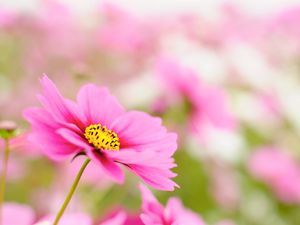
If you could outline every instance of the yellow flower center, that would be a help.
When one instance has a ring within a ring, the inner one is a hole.
[[[118,137],[116,133],[111,130],[108,129],[100,124],[93,124],[87,127],[86,127],[84,135],[88,142],[93,145],[96,149],[105,150],[109,150],[118,151],[120,148],[120,142]]]

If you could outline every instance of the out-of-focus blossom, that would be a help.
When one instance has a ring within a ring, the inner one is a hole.
[[[187,224],[192,225],[206,225],[200,217],[200,216],[190,210],[184,208],[181,202],[178,198],[170,198],[165,207],[158,202],[149,189],[142,185],[140,187],[142,194],[143,201],[142,206],[142,210],[141,219],[145,225],[174,225],[172,224],[183,225]]]
[[[158,24],[150,23],[150,21],[143,21],[143,19],[136,16],[122,9],[115,5],[106,3],[107,4],[102,5],[101,10],[104,20],[103,24],[100,26],[98,31],[99,43],[101,47],[111,51],[123,54],[130,55],[135,58],[143,57],[146,59],[148,55],[154,52],[157,47],[158,28]]]
[[[34,35],[30,34],[35,44],[29,43],[30,48],[26,49],[28,51],[24,59],[24,63],[26,70],[32,73],[37,73],[39,74],[45,71],[52,71],[50,72],[61,74],[71,70],[73,66],[77,64],[84,59],[86,51],[89,49],[89,42],[85,41],[84,31],[79,22],[73,14],[73,12],[70,8],[56,0],[47,0],[42,2],[42,6],[35,17],[28,19],[28,27]]]
[[[289,203],[300,203],[300,167],[293,158],[281,150],[274,147],[264,147],[254,152],[250,159],[249,163],[249,167],[250,171],[257,179],[261,180],[267,184],[273,191],[278,197],[281,201]]]
[[[2,210],[2,224],[5,225],[32,225],[35,219],[35,215],[34,212],[29,206],[11,202],[8,202],[4,204]]]
[[[211,189],[213,193],[212,193],[215,199],[219,204],[221,206],[225,209],[228,210],[233,210],[237,208],[240,200],[240,192],[238,184],[236,177],[235,171],[227,165],[223,164],[219,162],[215,162],[213,166],[210,169],[210,173],[212,181],[212,185]]]
[[[14,181],[18,180],[23,177],[26,173],[27,170],[26,165],[24,161],[24,156],[29,157],[36,156],[37,149],[27,140],[27,136],[23,134],[21,134],[9,139],[9,148],[11,153],[9,159],[9,161],[7,169],[7,179],[10,181]],[[4,146],[5,144],[3,139],[0,139],[0,153],[3,153]],[[3,154],[0,154],[0,160],[2,163],[2,160]],[[0,171],[3,169],[1,165],[0,167]],[[40,153],[37,155],[41,155]],[[21,156],[23,157],[18,157]]]
[[[233,129],[235,126],[235,121],[228,108],[224,91],[219,88],[209,86],[203,83],[194,71],[179,64],[174,61],[163,58],[158,61],[156,69],[166,90],[168,97],[169,104],[175,104],[181,101],[187,109],[182,109],[187,111],[189,127],[193,132],[203,134],[205,127],[211,125],[221,129]]]
[[[39,157],[42,155],[40,150],[38,147],[28,140],[29,133],[23,133],[21,134],[20,134],[10,140],[10,148],[14,151],[23,156],[25,156],[29,158],[34,158]]]
[[[14,24],[17,18],[17,17],[16,13],[10,10],[6,9],[0,9],[0,29],[3,28],[8,28]]]
[[[276,65],[282,66],[284,64],[288,63],[288,64],[296,62],[300,54],[300,45],[299,41],[300,33],[299,22],[300,16],[300,6],[294,6],[280,11],[275,14],[271,14],[267,19],[266,17],[266,23],[264,29],[264,34],[261,38],[261,43],[262,49]],[[284,45],[280,44],[284,40]]]
[[[177,136],[173,133],[168,133],[166,129],[161,125],[161,120],[150,116],[146,113],[135,111],[126,112],[122,106],[118,103],[117,99],[110,94],[106,88],[100,88],[91,84],[83,86],[79,92],[77,98],[77,103],[62,97],[53,83],[49,80],[47,76],[44,76],[41,81],[43,88],[43,95],[38,96],[44,108],[34,108],[28,109],[23,113],[27,119],[31,124],[33,129],[30,139],[37,145],[41,147],[46,155],[55,160],[63,159],[81,153],[86,154],[92,161],[100,166],[116,181],[120,183],[124,182],[124,175],[118,164],[124,165],[150,185],[158,189],[165,190],[173,190],[176,185],[170,178],[176,175],[170,169],[176,165],[172,156],[177,147],[176,140]]]
[[[98,225],[141,225],[143,224],[139,217],[137,216],[133,216],[128,214],[127,215],[125,211],[120,211],[116,213],[116,214],[102,222]]]
[[[60,220],[59,224],[62,225],[92,225],[93,223],[92,219],[87,215],[83,213],[66,213],[68,214],[64,214],[64,215]],[[34,225],[49,225],[53,223],[51,222],[55,220],[55,216],[47,216],[39,222]]]
[[[282,116],[282,107],[278,98],[275,94],[267,93],[263,93],[259,96],[262,104],[263,105],[266,112],[267,116],[272,116],[277,118],[281,116]]]
[[[105,221],[99,224],[102,225],[123,225],[125,222],[127,217],[126,213],[121,211],[111,218],[110,218]]]
[[[15,157],[10,157],[9,162],[7,168],[7,180],[10,181],[14,181],[18,180],[24,176],[26,169],[25,164],[21,162],[20,161],[20,160],[13,158]],[[2,153],[4,153],[1,150],[0,161],[2,162],[3,160]],[[0,174],[3,168],[2,163],[0,164],[0,170]],[[1,147],[0,148],[2,150]]]

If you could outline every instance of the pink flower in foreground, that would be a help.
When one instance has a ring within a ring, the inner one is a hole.
[[[270,147],[266,147],[258,150],[251,156],[249,163],[249,168],[251,173],[257,178],[261,180],[271,187],[273,191],[278,197],[280,200],[289,203],[300,203],[300,167],[290,156],[278,149]]]
[[[65,214],[61,219],[59,223],[61,225],[92,225],[93,223],[92,219],[87,215],[83,213],[68,213],[70,214]],[[48,216],[48,217],[43,219],[39,222],[34,225],[51,225],[55,218],[54,216]]]
[[[38,97],[43,107],[27,109],[24,113],[25,118],[31,123],[33,131],[29,137],[31,141],[40,146],[46,155],[55,160],[63,159],[81,153],[86,154],[92,161],[100,166],[116,181],[120,183],[124,182],[124,174],[118,165],[123,165],[140,177],[148,184],[158,189],[165,190],[173,190],[176,185],[171,179],[175,174],[169,170],[176,166],[172,157],[177,147],[176,138],[176,134],[167,132],[166,128],[161,125],[161,119],[153,117],[143,112],[133,111],[126,112],[124,108],[120,105],[115,97],[111,95],[107,89],[98,87],[92,84],[85,85],[79,91],[76,102],[63,98],[51,80],[45,75],[41,80],[43,90],[43,94]]]
[[[145,225],[188,225],[205,225],[202,219],[195,213],[189,210],[184,208],[180,200],[176,198],[170,198],[167,203],[166,207],[163,207],[152,194],[149,189],[142,185],[139,186],[141,190],[143,199],[142,208],[143,213],[141,214],[141,218]]]
[[[176,98],[185,102],[188,108],[189,125],[192,131],[203,133],[203,129],[208,125],[212,125],[218,128],[232,129],[235,125],[235,122],[227,106],[225,93],[220,89],[214,87],[210,87],[201,82],[197,74],[190,69],[182,66],[174,61],[162,58],[157,64],[157,71],[164,85],[167,89],[168,93],[172,93],[170,98],[172,101]]]
[[[34,221],[35,217],[33,210],[29,207],[28,206],[16,203],[6,203],[3,205],[2,218],[2,224],[5,225],[32,225]]]

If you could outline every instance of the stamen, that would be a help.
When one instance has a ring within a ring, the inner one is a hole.
[[[120,148],[120,142],[117,134],[111,130],[108,129],[100,124],[93,124],[85,128],[85,133],[84,135],[88,142],[93,145],[96,149],[105,150],[109,150],[118,151]]]

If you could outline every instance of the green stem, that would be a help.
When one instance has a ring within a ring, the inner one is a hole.
[[[9,155],[10,151],[9,150],[9,139],[4,139],[5,141],[5,146],[4,153],[3,162],[0,184],[0,224],[2,224],[2,210],[4,199],[5,192],[6,186],[7,169],[8,165]]]
[[[90,161],[89,157],[88,159],[86,159],[79,171],[76,177],[68,194],[64,202],[59,211],[53,224],[53,225],[57,225],[64,212],[74,193],[81,177],[86,167]]]

